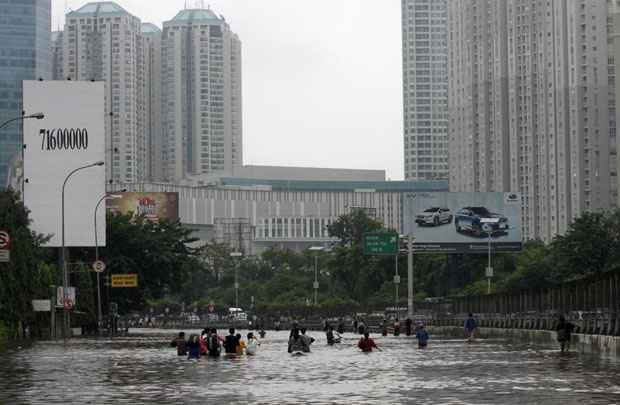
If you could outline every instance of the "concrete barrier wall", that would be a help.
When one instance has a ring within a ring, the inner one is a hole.
[[[477,336],[484,338],[500,338],[529,343],[552,348],[559,348],[559,344],[557,341],[557,334],[555,331],[526,329],[511,329],[482,327],[477,329]],[[620,337],[613,336],[582,334],[572,334],[571,339],[571,349],[583,353],[590,353],[599,355],[605,357],[620,359]],[[454,337],[464,337],[464,330],[462,327],[450,326],[428,326],[427,329],[433,334]]]

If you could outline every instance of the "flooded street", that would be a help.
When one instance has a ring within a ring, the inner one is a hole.
[[[268,332],[257,355],[192,361],[179,357],[169,343],[175,331],[132,330],[132,336],[113,339],[75,339],[68,342],[37,342],[31,347],[0,349],[0,404],[44,404],[89,403],[97,404],[246,403],[274,404],[291,403],[357,403],[380,404],[392,403],[443,404],[620,404],[620,362],[574,353],[562,356],[556,351],[529,346],[516,347],[501,340],[488,340],[465,345],[463,341],[432,336],[427,350],[418,350],[415,339],[407,337],[374,337],[384,352],[362,353],[354,346],[359,336],[347,333],[342,344],[327,347],[323,333],[310,332],[318,340],[312,346],[313,354],[293,358],[286,352],[288,332]]]

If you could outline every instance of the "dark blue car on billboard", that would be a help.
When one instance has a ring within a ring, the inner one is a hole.
[[[490,233],[493,236],[499,236],[507,234],[508,226],[508,220],[504,215],[490,212],[487,208],[479,206],[464,207],[457,211],[455,215],[454,222],[456,231],[474,236],[485,236]]]

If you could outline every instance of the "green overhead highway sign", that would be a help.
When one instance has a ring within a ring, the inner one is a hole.
[[[368,233],[364,235],[364,255],[396,255],[399,250],[399,235],[396,233],[387,233]]]

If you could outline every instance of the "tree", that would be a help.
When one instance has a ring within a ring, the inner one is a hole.
[[[203,271],[203,263],[199,258],[199,250],[190,246],[199,239],[191,237],[192,230],[182,227],[180,223],[163,220],[157,222],[124,214],[108,215],[110,226],[109,246],[101,250],[110,273],[137,273],[139,285],[138,289],[115,289],[113,295],[121,310],[142,309],[147,300],[156,300],[168,295],[175,295],[183,299],[188,297],[184,295],[184,290],[193,273]]]
[[[362,245],[364,234],[369,232],[378,231],[384,229],[383,225],[374,219],[369,217],[363,209],[354,209],[348,214],[342,215],[334,222],[328,226],[328,232],[329,236],[339,238],[341,246],[349,246],[353,244],[357,244]]]
[[[0,229],[9,233],[11,240],[11,259],[9,263],[0,263],[0,336],[3,328],[11,336],[18,336],[22,334],[21,328],[34,320],[31,301],[35,299],[44,299],[50,297],[50,286],[58,282],[58,272],[55,266],[46,265],[47,251],[41,247],[46,239],[43,235],[37,234],[30,230],[29,212],[20,199],[17,193],[10,189],[0,193]]]

